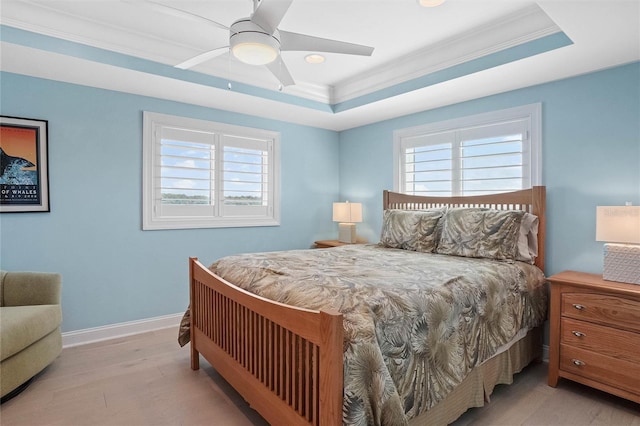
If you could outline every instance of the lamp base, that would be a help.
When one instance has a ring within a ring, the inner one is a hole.
[[[355,223],[339,223],[339,230],[338,241],[345,243],[356,243],[356,227]]]
[[[621,282],[635,284],[640,284],[640,245],[606,243],[604,246],[604,259],[603,278],[604,280]]]

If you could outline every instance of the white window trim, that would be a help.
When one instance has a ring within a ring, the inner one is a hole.
[[[401,140],[408,137],[415,137],[419,135],[456,130],[468,127],[473,127],[498,123],[513,120],[528,119],[530,124],[530,144],[531,186],[537,186],[542,185],[542,145],[541,102],[517,107],[437,122],[394,131],[393,161],[394,165],[394,191],[401,192]]]
[[[235,227],[280,226],[280,133],[266,130],[177,116],[143,111],[143,165],[142,188],[142,230],[181,229]],[[154,203],[154,190],[153,183],[156,176],[154,160],[157,156],[159,145],[155,143],[154,130],[159,126],[168,126],[214,133],[218,135],[232,135],[251,138],[270,140],[272,149],[270,161],[272,185],[269,195],[271,202],[266,216],[167,216],[163,217],[155,214]]]

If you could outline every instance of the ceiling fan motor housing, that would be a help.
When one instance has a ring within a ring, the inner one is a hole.
[[[244,18],[234,22],[230,27],[230,44],[231,50],[234,56],[241,61],[253,65],[264,65],[272,62],[278,57],[280,50],[280,43],[278,29],[272,35],[267,32],[248,18]]]

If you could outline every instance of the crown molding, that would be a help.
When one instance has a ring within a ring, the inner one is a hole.
[[[334,97],[331,103],[336,104],[365,95],[426,75],[531,41],[562,31],[539,6],[535,5],[503,18],[435,44],[427,48],[418,50],[395,61],[379,67],[371,68],[367,73],[355,76],[337,83],[334,87]]]
[[[179,62],[180,52],[185,48],[194,50],[194,55],[199,52],[191,46],[186,46],[166,38],[160,38],[140,32],[132,31],[122,26],[112,25],[84,17],[51,9],[43,2],[23,1],[13,6],[14,17],[7,17],[5,13],[1,18],[1,23],[12,27],[42,35],[101,49],[165,64],[174,64]],[[48,26],[47,22],[64,22],[65,32]],[[149,54],[153,51],[161,51],[165,54]],[[93,37],[81,36],[77,34],[93,34]],[[15,7],[23,9],[15,14]],[[23,20],[19,17],[29,17]],[[156,47],[162,45],[162,50]]]
[[[332,104],[333,94],[333,87],[325,85],[310,83],[308,82],[296,81],[296,85],[287,87],[283,91],[286,93],[296,96],[328,104]]]

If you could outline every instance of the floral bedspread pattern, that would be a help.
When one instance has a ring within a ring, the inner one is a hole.
[[[513,339],[519,330],[538,326],[544,321],[547,305],[544,275],[537,267],[520,262],[503,262],[386,248],[375,245],[355,245],[328,249],[262,253],[225,257],[209,267],[214,273],[246,290],[279,302],[317,310],[325,308],[339,310],[344,316],[344,388],[343,420],[345,425],[402,425],[440,401],[466,377],[470,370],[495,354],[498,348]]]

